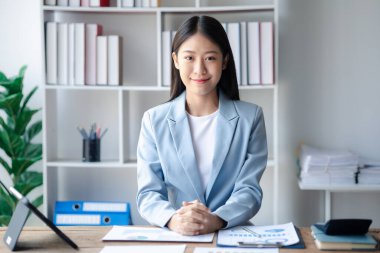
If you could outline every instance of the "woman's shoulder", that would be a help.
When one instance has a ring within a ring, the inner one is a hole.
[[[246,112],[252,114],[252,111],[256,111],[261,110],[261,107],[258,105],[254,103],[249,102],[241,100],[234,100],[234,102],[235,106],[239,113],[240,112]]]
[[[149,109],[144,113],[147,114],[148,114],[151,119],[158,119],[165,118],[167,114],[172,103],[173,102],[170,101],[166,102],[162,103],[164,104],[160,104]]]

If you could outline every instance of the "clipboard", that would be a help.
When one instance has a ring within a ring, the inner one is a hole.
[[[17,249],[17,241],[20,235],[24,225],[28,217],[30,212],[32,212],[49,227],[63,240],[69,245],[73,248],[79,250],[78,246],[66,235],[47,218],[24,196],[14,188],[10,186],[9,192],[16,197],[19,201],[9,223],[7,230],[4,235],[3,240],[9,249],[13,251]]]

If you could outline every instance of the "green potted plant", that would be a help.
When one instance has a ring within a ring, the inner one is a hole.
[[[37,144],[32,142],[33,138],[41,132],[42,128],[42,120],[32,121],[33,116],[41,109],[32,109],[27,106],[30,99],[36,91],[38,87],[34,87],[25,97],[23,93],[23,82],[26,66],[23,66],[20,70],[18,75],[7,79],[4,73],[0,72],[0,163],[2,168],[0,168],[1,178],[8,177],[12,182],[14,187],[25,196],[29,194],[34,189],[42,185],[43,181],[41,172],[29,170],[31,166],[42,159],[42,144]],[[17,203],[17,199],[0,186],[0,226],[7,226]],[[31,201],[36,206],[40,206],[43,202],[42,193]]]

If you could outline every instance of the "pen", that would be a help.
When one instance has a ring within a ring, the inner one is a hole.
[[[261,238],[261,235],[255,232],[247,227],[242,227],[242,229],[251,234],[255,235],[257,237]]]
[[[239,247],[244,247],[261,248],[279,248],[283,246],[282,243],[261,243],[251,242],[247,242],[241,241],[243,242],[239,242],[238,241]]]

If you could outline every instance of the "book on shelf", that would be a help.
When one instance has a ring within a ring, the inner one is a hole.
[[[172,43],[171,35],[171,31],[167,30],[169,31],[163,31],[162,34],[162,85],[164,86],[168,86],[170,85],[171,67],[171,41]]]
[[[248,49],[247,47],[248,59],[248,84],[252,85],[256,85],[261,83],[261,78],[260,73],[261,75],[260,64],[260,34],[259,23],[257,22],[248,22],[247,25]]]
[[[240,41],[240,23],[230,22],[231,23],[227,23],[227,33],[231,48],[234,59],[236,71],[236,75],[238,84],[241,84],[241,64],[240,59],[241,61],[240,54],[240,46],[241,48]]]
[[[121,83],[122,78],[121,73],[122,75],[121,66],[121,54],[122,56],[121,47],[121,37],[116,35],[110,35],[112,36],[108,36],[108,45],[107,49],[108,61],[107,71],[108,75],[108,85],[115,86],[120,85]]]
[[[314,238],[315,243],[318,249],[323,250],[375,250],[377,247],[377,242],[372,235],[368,234],[362,235],[337,235],[331,236],[333,235],[327,235],[321,230],[316,227],[317,226],[312,225],[311,227],[312,235]]]
[[[45,5],[54,6],[56,5],[56,0],[45,0],[44,3]]]
[[[108,37],[106,36],[97,36],[97,43],[96,45],[98,58],[96,62],[96,83],[99,85],[107,85],[108,79],[107,67],[108,65],[107,61],[108,59]]]
[[[260,22],[260,46],[261,52],[260,50],[261,70],[261,84],[274,84],[274,44],[273,23],[271,22]]]
[[[90,5],[90,0],[80,0],[81,2],[81,6],[85,7],[89,7]]]
[[[92,7],[109,7],[110,5],[110,0],[89,0],[89,6]]]
[[[135,5],[134,0],[122,0],[121,3],[121,7],[135,7]]]
[[[68,76],[68,85],[74,85],[75,81],[75,75],[74,71],[75,61],[75,24],[73,23],[71,23],[67,26],[69,26],[68,31]]]
[[[75,82],[76,85],[84,85],[85,83],[85,23],[75,23],[75,50],[74,48],[75,54],[75,64],[74,68]]]
[[[60,6],[68,6],[68,0],[57,0],[57,5]]]
[[[82,1],[78,0],[69,0],[69,6],[74,7],[79,7],[80,6],[80,2]]]
[[[240,51],[241,65],[241,85],[247,85],[248,83],[248,63],[247,44],[247,22],[240,22],[240,47],[241,53]]]
[[[58,38],[57,31],[57,23],[53,22],[47,22],[46,25],[46,82],[49,84],[57,84],[57,57],[58,59],[57,50],[57,36]]]
[[[68,23],[58,23],[58,46],[57,44],[58,52],[58,67],[58,84],[62,85],[66,85],[68,82],[68,70],[69,42],[69,38]]]
[[[85,84],[88,85],[96,85],[97,83],[96,72],[97,68],[96,63],[97,65],[97,36],[103,35],[102,34],[102,26],[97,24],[86,24],[85,31],[86,36],[85,41],[85,57],[86,55],[85,62]]]

